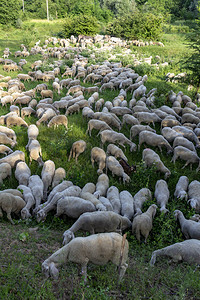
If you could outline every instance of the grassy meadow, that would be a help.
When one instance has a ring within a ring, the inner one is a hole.
[[[73,224],[74,220],[66,217],[56,218],[53,212],[49,213],[45,222],[38,224],[34,218],[23,221],[17,218],[14,226],[9,223],[5,216],[0,221],[0,299],[104,299],[200,299],[199,269],[195,265],[169,263],[166,259],[159,259],[154,267],[150,267],[149,262],[153,251],[184,239],[179,226],[175,220],[173,214],[174,209],[180,209],[187,219],[195,213],[186,202],[175,199],[173,195],[177,181],[182,174],[188,176],[190,182],[195,179],[199,180],[199,176],[196,172],[197,165],[193,165],[193,171],[188,167],[181,169],[185,162],[177,160],[175,166],[170,161],[173,155],[168,155],[164,149],[161,155],[158,149],[154,149],[160,156],[165,165],[170,169],[172,174],[167,181],[170,192],[170,198],[167,206],[169,213],[163,216],[158,209],[153,224],[153,228],[150,234],[147,244],[139,243],[129,230],[126,234],[130,245],[128,268],[123,281],[119,283],[116,269],[112,263],[104,266],[88,265],[88,282],[85,286],[76,265],[70,263],[60,268],[59,280],[45,279],[41,271],[41,263],[62,245],[62,233]],[[94,129],[91,136],[86,135],[87,122],[80,113],[68,117],[68,131],[63,125],[56,129],[48,128],[44,125],[40,125],[38,140],[41,144],[43,161],[50,159],[55,162],[56,168],[64,167],[67,174],[66,178],[82,188],[87,182],[97,183],[97,164],[93,170],[90,160],[90,152],[93,146],[100,146],[100,138]],[[169,72],[180,73],[180,67],[179,60],[191,51],[186,47],[184,34],[164,34],[162,40],[166,47],[153,46],[145,47],[132,47],[131,51],[139,58],[152,56],[152,61],[156,62],[156,55],[160,56],[161,62],[169,61],[169,66],[158,70],[145,64],[134,68],[140,75],[148,74],[147,92],[151,89],[157,87],[156,102],[159,107],[164,104],[169,105],[167,101],[167,94],[171,90],[177,93],[181,91],[194,98],[194,91],[187,92],[187,83],[174,84],[165,82],[165,75]],[[40,39],[41,43],[49,36],[57,36],[62,30],[62,21],[43,21],[34,20],[24,22],[21,29],[17,29],[0,27],[0,57],[5,47],[9,47],[12,54],[8,57],[18,62],[21,58],[14,58],[14,52],[20,49],[21,42],[32,47]],[[143,207],[143,212],[157,200],[153,197],[156,180],[165,178],[162,174],[156,173],[154,168],[145,169],[142,162],[142,153],[144,146],[139,151],[131,153],[128,146],[124,151],[130,164],[137,164],[137,172],[132,174],[130,184],[125,186],[109,173],[110,185],[115,185],[121,191],[126,189],[133,195],[145,186],[152,191],[152,200],[147,201]],[[77,165],[73,159],[68,163],[68,158],[72,143],[80,138],[87,142],[87,150],[80,155]],[[12,128],[16,131],[18,145],[13,149],[25,151],[26,162],[29,166],[29,157],[25,147],[28,141],[27,134],[27,129],[16,126]],[[16,188],[18,184],[14,176],[14,170],[11,178],[5,180],[0,189],[11,188]],[[27,63],[23,69],[23,73],[28,73],[33,62],[43,57],[40,55],[26,57]],[[120,91],[111,92],[107,90],[100,95],[105,101],[112,100]],[[41,174],[41,168],[34,160],[30,167],[32,174]],[[119,55],[116,61],[122,61],[124,65],[132,64],[132,58]],[[33,89],[39,82],[25,82],[26,90]],[[66,95],[67,90],[63,89],[61,95],[54,92],[55,101]],[[34,124],[37,120],[34,116],[24,118],[28,124]],[[102,53],[96,58],[100,61],[107,59],[107,53]],[[9,112],[9,107],[5,108],[0,107],[0,116]],[[123,126],[122,131],[129,138],[129,127]],[[48,65],[55,60],[49,58],[44,67],[48,69]],[[3,70],[3,65],[0,65],[0,74],[8,76]],[[9,72],[12,79],[17,76],[18,72]],[[160,126],[156,125],[156,131],[160,134]],[[76,236],[85,235],[81,232],[77,232]],[[89,59],[89,63],[98,63],[93,60]],[[47,84],[52,89],[52,81]],[[40,98],[39,92],[36,97],[39,102]],[[123,49],[114,49],[120,53]],[[133,142],[138,143],[138,137]],[[128,101],[132,96],[128,94]],[[70,62],[64,61],[65,65]],[[91,85],[81,83],[85,86]],[[88,56],[88,51],[84,54]],[[86,99],[90,95],[85,95]]]

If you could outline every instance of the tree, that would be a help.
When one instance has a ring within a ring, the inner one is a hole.
[[[16,20],[19,18],[21,6],[22,6],[21,1],[22,0],[9,0],[9,4],[7,0],[0,0],[0,23],[3,24],[15,24]]]

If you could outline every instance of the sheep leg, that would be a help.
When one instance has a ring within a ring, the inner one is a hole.
[[[182,168],[183,169],[190,163],[188,160]]]
[[[85,260],[83,264],[82,265],[81,273],[84,275],[84,284],[86,284],[87,280],[87,265],[89,261],[88,257],[87,259],[86,257]]]
[[[71,149],[70,154],[68,160],[69,162],[70,160],[72,155],[72,151]]]
[[[124,263],[120,268],[119,277],[119,281],[121,281],[125,273],[128,266],[128,264]]]
[[[14,221],[12,219],[11,215],[11,211],[7,211],[7,217],[10,222],[14,225]]]

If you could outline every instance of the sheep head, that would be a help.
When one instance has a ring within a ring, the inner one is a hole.
[[[68,244],[71,240],[75,238],[74,233],[72,231],[68,230],[64,232],[63,237],[63,245],[64,245]]]
[[[27,208],[24,207],[21,211],[21,216],[23,220],[26,219],[30,218],[31,216],[31,215]]]
[[[54,262],[51,262],[49,265],[45,260],[42,264],[42,271],[47,279],[50,275],[51,276],[55,279],[58,279],[59,273],[58,269],[55,266]]]
[[[174,212],[174,216],[177,221],[180,211],[179,210],[175,210]]]
[[[47,214],[46,213],[42,208],[38,213],[37,211],[37,215],[36,218],[38,223],[45,220]]]

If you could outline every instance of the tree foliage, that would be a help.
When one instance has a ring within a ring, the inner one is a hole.
[[[16,20],[19,18],[21,10],[22,4],[23,3],[19,0],[9,0],[9,4],[7,0],[0,0],[0,23],[3,24],[7,25],[8,24],[15,24]]]

